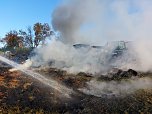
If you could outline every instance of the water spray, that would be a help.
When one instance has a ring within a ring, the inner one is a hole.
[[[20,68],[20,64],[18,64],[4,57],[0,56],[0,60],[10,65],[16,69],[28,75],[29,76],[30,76],[36,79],[42,83],[56,90],[66,97],[69,98],[70,98],[70,94],[74,93],[75,92],[71,89],[70,89],[63,85],[52,79],[48,79],[40,74],[33,71],[32,70],[24,69],[21,67]]]

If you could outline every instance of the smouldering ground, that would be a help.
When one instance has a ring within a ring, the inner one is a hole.
[[[64,98],[61,94],[54,90],[50,88],[45,86],[37,81],[17,71],[13,72],[11,72],[7,71],[11,68],[5,67],[0,67],[0,114],[8,114],[6,113],[14,114],[34,113],[41,114],[47,113],[46,114],[52,113],[59,114],[59,113],[66,114],[84,114],[88,113],[92,114],[119,113],[133,113],[140,114],[147,113],[151,114],[152,112],[152,89],[139,90],[132,94],[127,95],[123,97],[119,97],[113,96],[110,97],[106,96],[101,98],[90,95],[87,95],[77,91],[75,95],[71,95],[72,99],[68,99]],[[84,73],[80,73],[76,75],[68,74],[64,71],[59,70],[55,69],[48,69],[44,70],[39,71],[47,76],[51,76],[56,80],[57,80],[74,89],[75,90],[82,87],[86,86],[86,82],[94,78]],[[147,74],[145,75],[151,76],[151,74]]]

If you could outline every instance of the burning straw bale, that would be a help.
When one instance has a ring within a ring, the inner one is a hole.
[[[114,69],[109,73],[105,74],[107,75],[102,75],[97,79],[100,80],[107,80],[108,81],[115,80],[128,79],[132,77],[140,77],[142,76],[138,75],[138,72],[132,69],[128,69],[127,71],[124,71],[120,69]]]
[[[56,80],[64,84],[69,87],[78,88],[84,87],[86,84],[86,82],[91,80],[92,76],[93,75],[86,74],[88,73],[81,72],[77,74],[73,74],[69,73],[66,71],[54,68],[46,68],[37,70],[35,70],[49,77],[51,77]]]

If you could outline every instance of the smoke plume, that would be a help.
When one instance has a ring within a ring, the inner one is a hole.
[[[89,41],[94,41],[90,38],[86,38],[88,37],[92,34],[88,34],[90,30],[94,26],[99,22],[101,16],[100,14],[102,10],[101,4],[98,3],[101,1],[97,0],[76,0],[69,1],[71,0],[67,1],[62,4],[58,7],[57,7],[53,13],[52,18],[52,23],[53,27],[55,30],[60,32],[63,39],[64,43],[70,43],[74,44],[75,43],[92,43]]]
[[[65,70],[71,73],[85,72],[93,74],[104,73],[113,66],[124,69],[131,68],[140,71],[152,71],[152,31],[152,14],[151,16],[152,8],[152,1],[148,0],[97,0],[64,0],[54,11],[52,15],[52,25],[55,32],[59,33],[61,37],[57,38],[54,35],[50,42],[44,46],[40,47],[35,50],[36,55],[31,58],[32,66],[49,66]],[[125,92],[129,92],[144,88],[151,87],[151,80],[146,78],[147,79],[140,79],[127,81],[123,81],[119,83],[115,82],[104,82],[99,84],[95,81],[87,83],[90,85],[90,89],[93,88],[93,89],[89,91],[84,89],[84,93],[90,92],[96,95],[101,95],[105,90],[110,91],[114,93],[119,93],[125,90]],[[105,45],[107,41],[108,43],[113,41],[130,41],[127,46],[127,51],[114,61],[111,60],[112,55],[113,51],[113,46]],[[83,44],[97,45],[102,45],[103,47],[99,49],[93,48],[91,46],[74,49],[73,45],[78,43]],[[99,93],[96,91],[99,90]]]
[[[119,40],[128,40],[149,39],[152,34],[150,33],[152,22],[151,10],[152,10],[151,6],[152,2],[148,0],[143,1],[131,0],[127,0],[123,1],[119,0],[82,0],[66,0],[66,1],[55,9],[52,16],[52,23],[53,27],[55,30],[60,32],[63,39],[63,41],[73,43],[81,43],[86,42],[90,43],[101,44],[100,45],[108,41]]]
[[[82,0],[64,0],[64,2],[57,7],[54,11],[52,15],[52,23],[54,30],[60,34],[60,39],[52,38],[51,42],[46,45],[36,49],[36,55],[31,59],[34,65],[44,65],[48,64],[48,63],[54,67],[59,68],[75,73],[79,72],[98,73],[102,72],[108,69],[110,65],[108,61],[110,58],[112,50],[105,46],[102,50],[98,50],[90,48],[84,49],[86,48],[75,49],[72,45],[76,43],[83,43],[93,45],[104,45],[106,42],[123,40],[124,41],[132,41],[130,46],[128,44],[128,51],[120,58],[112,64],[121,68],[132,68],[136,70],[143,71],[152,71],[152,62],[151,58],[152,54],[152,31],[152,18],[151,14],[152,8],[151,9],[152,1],[146,0],[145,1],[129,0],[124,1],[118,0]]]

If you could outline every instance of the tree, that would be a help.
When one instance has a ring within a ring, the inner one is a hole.
[[[4,42],[6,42],[6,46],[9,47],[14,47],[12,48],[16,47],[20,47],[23,43],[23,41],[22,37],[19,36],[17,31],[13,30],[13,31],[8,32],[3,39]]]
[[[27,31],[19,30],[19,34],[21,38],[22,37],[23,40],[24,38],[24,45],[27,47],[33,48],[34,46],[33,36],[32,32],[32,28],[29,26],[27,29]]]
[[[29,26],[27,29],[28,33],[27,42],[28,43],[30,47],[34,47],[34,43],[33,39],[32,28]]]
[[[41,42],[43,46],[44,45],[46,38],[50,36],[52,32],[50,28],[49,24],[45,23],[43,24],[39,23],[34,24],[34,27],[33,28],[35,32],[35,40],[34,38],[35,47],[37,47]]]
[[[36,47],[41,44],[44,45],[45,43],[46,38],[53,34],[53,30],[52,32],[49,25],[50,24],[44,23],[45,24],[38,23],[34,24],[33,29],[32,29],[33,28],[29,26],[27,29],[28,30],[20,30],[18,31],[14,30],[9,32],[5,35],[5,39],[4,37],[1,41],[6,44],[7,47],[28,47],[32,48]],[[34,29],[34,34],[33,36],[33,31]]]

